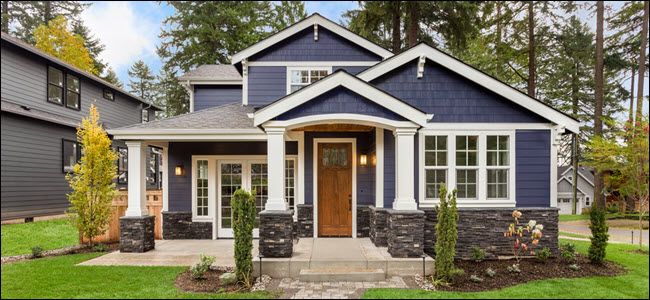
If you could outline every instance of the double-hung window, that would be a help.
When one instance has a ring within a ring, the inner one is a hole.
[[[486,157],[487,167],[487,199],[507,199],[508,197],[509,174],[510,158],[509,136],[505,135],[489,135],[486,137],[487,143]]]
[[[66,88],[67,92],[66,97],[66,106],[73,109],[80,110],[80,83],[78,78],[74,76],[68,74],[66,81]]]
[[[67,74],[60,70],[50,66],[48,69],[47,100],[47,101],[68,107],[76,110],[80,110],[80,103],[81,99],[80,94],[80,83],[79,78],[70,74]]]
[[[288,68],[288,79],[287,94],[293,93],[298,90],[327,76],[331,73],[331,67],[299,67],[297,68]]]
[[[74,172],[74,167],[81,158],[81,148],[80,144],[76,141],[63,139],[62,142],[62,169],[64,173]]]
[[[48,71],[48,96],[47,100],[54,103],[58,104],[63,105],[64,101],[63,94],[63,90],[64,78],[63,73],[59,70],[49,66]]]
[[[425,136],[425,151],[424,155],[425,159],[425,197],[428,199],[438,199],[441,185],[447,183],[448,159],[447,136]]]
[[[460,135],[455,137],[456,143],[456,187],[458,191],[457,198],[462,199],[476,199],[478,192],[477,187],[479,168],[479,160],[478,143],[479,137],[475,135]]]

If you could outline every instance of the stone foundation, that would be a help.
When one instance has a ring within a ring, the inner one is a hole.
[[[383,208],[377,208],[373,206],[370,206],[370,238],[373,243],[378,247],[386,247],[388,244],[388,214],[387,209]]]
[[[163,239],[212,239],[212,234],[213,226],[212,222],[192,222],[192,212],[161,212],[162,218]]]
[[[409,211],[388,210],[389,219],[388,222],[388,252],[394,258],[411,258],[422,257],[424,246],[424,212],[419,210]]]
[[[293,250],[293,241],[292,237],[293,227],[293,210],[288,210],[284,211],[264,211],[260,212],[259,245],[259,250],[260,254],[267,258],[274,257],[291,257]]]
[[[298,211],[297,214],[297,238],[310,238],[314,236],[314,224],[313,211],[314,213],[313,205],[301,204],[296,206]]]
[[[520,211],[523,215],[519,219],[520,225],[525,226],[529,220],[535,220],[537,224],[541,224],[545,227],[542,231],[543,236],[538,245],[529,245],[532,251],[536,251],[545,247],[549,248],[553,254],[558,255],[558,208],[458,208],[459,219],[457,223],[458,237],[456,247],[456,258],[470,259],[472,255],[471,247],[476,247],[486,250],[486,258],[493,258],[512,255],[509,240],[502,235],[507,232],[509,224],[513,223],[512,213],[515,209]],[[425,225],[424,236],[425,252],[430,255],[435,255],[434,249],[436,240],[435,231],[435,224],[437,224],[437,212],[432,208],[425,208]]]
[[[357,205],[357,237],[362,238],[369,237],[370,235],[371,210],[371,206],[367,205]]]
[[[119,218],[120,222],[120,252],[135,252],[139,253],[146,252],[155,248],[155,237],[154,232],[155,216],[150,216],[135,217],[127,216]]]

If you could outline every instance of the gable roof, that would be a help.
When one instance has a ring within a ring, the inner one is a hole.
[[[284,29],[279,31],[268,37],[248,47],[233,55],[231,62],[234,65],[275,44],[315,24],[317,24],[362,47],[376,54],[385,59],[393,55],[393,53],[378,45],[368,40],[324,17],[317,13],[315,13],[310,16]]]
[[[265,106],[254,113],[254,125],[258,126],[315,98],[338,87],[344,87],[351,91],[360,95],[382,106],[412,122],[421,126],[425,125],[429,119],[426,113],[419,109],[360,79],[340,68],[339,70],[320,80]]]
[[[579,166],[581,167],[578,167],[578,172],[579,176],[580,176],[592,186],[594,186],[594,175],[589,168],[583,166]],[[568,172],[573,170],[573,166],[569,165],[570,166],[564,166],[558,167],[558,177],[560,177],[565,176]]]
[[[360,79],[369,82],[415,59],[423,57],[440,65],[472,81],[497,94],[531,111],[559,125],[564,125],[570,132],[579,132],[579,121],[572,117],[514,88],[438,49],[423,42],[420,43],[363,71],[357,75]]]
[[[99,84],[110,88],[117,91],[126,96],[151,107],[162,112],[163,109],[150,103],[143,99],[124,90],[85,70],[83,70],[73,65],[50,54],[41,50],[3,32],[2,31],[1,36],[2,40],[47,60],[69,69]]]

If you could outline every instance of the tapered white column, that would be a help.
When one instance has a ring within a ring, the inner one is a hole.
[[[145,216],[149,215],[146,205],[146,156],[147,144],[141,141],[127,141],[126,145],[128,149],[128,207],[125,216]]]
[[[396,197],[393,206],[393,210],[417,210],[417,204],[414,197],[414,191],[415,187],[414,182],[414,137],[417,130],[413,128],[397,128],[394,133],[395,135],[395,155],[396,159],[395,174],[396,189],[395,193]]]
[[[265,210],[287,210],[288,206],[285,196],[285,176],[284,172],[285,166],[285,128],[266,128],[267,136],[268,184],[268,196]]]

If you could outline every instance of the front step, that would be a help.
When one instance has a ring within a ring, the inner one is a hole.
[[[386,280],[386,275],[383,269],[349,269],[329,268],[327,269],[304,269],[300,271],[299,277],[300,281],[311,282],[374,282]]]

